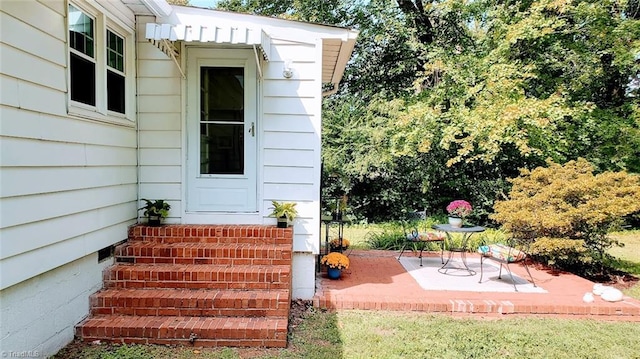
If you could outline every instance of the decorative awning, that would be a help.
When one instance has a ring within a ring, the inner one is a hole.
[[[265,62],[272,61],[287,61],[276,53],[270,53],[273,41],[309,44],[321,49],[323,95],[327,96],[337,91],[347,63],[353,51],[358,33],[357,31],[346,28],[296,21],[186,6],[169,5],[165,0],[123,0],[137,15],[155,15],[155,23],[146,24],[145,38],[173,60],[184,78],[184,72],[179,61],[180,47],[175,44],[176,40],[186,43],[208,43],[231,47],[253,48],[259,77],[262,77],[262,69]]]
[[[207,26],[193,25],[182,25],[147,23],[145,37],[168,56],[172,58],[178,67],[184,78],[184,73],[177,58],[179,53],[174,45],[175,41],[214,43],[221,44],[233,44],[253,46],[254,50],[259,49],[263,59],[269,61],[270,37],[262,30],[256,30],[251,28],[228,25],[211,25]]]

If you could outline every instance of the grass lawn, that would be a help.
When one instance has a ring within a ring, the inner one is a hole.
[[[640,352],[640,325],[636,323],[621,322],[617,323],[589,320],[519,318],[509,319],[460,319],[447,316],[421,313],[358,311],[325,312],[309,308],[304,313],[304,319],[292,331],[288,349],[238,349],[234,348],[214,349],[176,348],[161,346],[143,346],[71,345],[66,352],[62,351],[54,358],[136,359],[227,358],[438,358],[635,358]]]
[[[634,231],[629,231],[614,233],[612,237],[623,243],[624,247],[614,247],[609,252],[610,254],[619,259],[616,266],[621,269],[637,277],[640,276],[640,233],[639,229]],[[640,281],[636,285],[623,291],[627,295],[640,300]]]

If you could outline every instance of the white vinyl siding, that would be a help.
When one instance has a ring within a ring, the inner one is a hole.
[[[126,239],[128,226],[136,220],[137,138],[133,123],[123,124],[89,121],[67,115],[67,26],[65,1],[0,1],[0,51],[2,55],[0,80],[2,87],[0,114],[0,173],[2,184],[0,191],[0,236],[3,242],[0,257],[1,287],[5,288],[85,256],[105,247]],[[121,4],[117,23],[129,10]],[[129,13],[128,23],[132,23],[133,15]]]
[[[271,60],[265,65],[263,84],[262,126],[263,132],[263,186],[265,214],[269,215],[270,200],[297,202],[298,216],[294,233],[294,252],[302,252],[319,253],[319,231],[318,220],[319,212],[320,170],[320,151],[321,103],[322,99],[320,78],[321,70],[320,56],[321,48],[321,41],[306,43],[283,41],[276,38],[271,41]],[[291,60],[293,75],[290,79],[286,79],[281,75],[285,60]]]
[[[138,125],[140,142],[139,147],[139,168],[140,180],[139,194],[140,198],[163,199],[168,201],[172,208],[165,222],[178,224],[181,220],[182,204],[183,152],[182,148],[183,138],[182,127],[183,123],[182,82],[181,74],[173,61],[144,38],[146,23],[154,21],[154,17],[138,17],[137,34],[137,54],[139,71],[137,80],[138,92]]]
[[[99,119],[69,115],[68,77],[69,57],[67,11],[69,2],[64,0],[31,0],[27,1],[0,1],[0,173],[0,299],[3,313],[0,325],[3,329],[2,347],[13,352],[36,351],[43,357],[49,357],[74,338],[74,327],[89,311],[88,296],[102,286],[101,270],[113,261],[98,262],[97,251],[127,239],[128,228],[137,219],[137,138],[134,114],[126,121],[122,115],[105,113]],[[133,26],[134,16],[123,3],[104,0],[77,0],[71,4],[95,10],[92,14],[120,31]],[[125,90],[135,95],[135,82],[130,82]],[[128,42],[133,54],[133,37]]]

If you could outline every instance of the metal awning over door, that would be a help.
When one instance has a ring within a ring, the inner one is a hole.
[[[197,25],[182,25],[147,23],[146,28],[145,37],[168,56],[172,58],[184,77],[184,73],[178,60],[179,53],[174,44],[175,41],[195,42],[253,46],[256,56],[256,61],[259,69],[258,49],[264,61],[269,61],[270,37],[264,30],[258,30],[250,28],[223,24],[214,24],[205,26]]]

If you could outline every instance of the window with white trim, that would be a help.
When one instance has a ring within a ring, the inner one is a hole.
[[[72,5],[69,5],[69,20],[70,74],[70,91],[72,100],[92,106],[96,106],[96,70],[95,47],[95,20]]]
[[[127,85],[134,86],[132,76],[128,76],[128,70],[134,66],[126,54],[132,53],[133,33],[126,30],[116,21],[106,16],[103,11],[95,9],[90,6],[84,6],[68,3],[69,56],[69,113],[96,119],[111,120],[130,117],[133,100],[129,97],[133,94],[126,92]]]
[[[108,28],[107,33],[107,106],[108,110],[123,113],[125,112],[125,84],[124,61],[124,39],[110,30]]]

